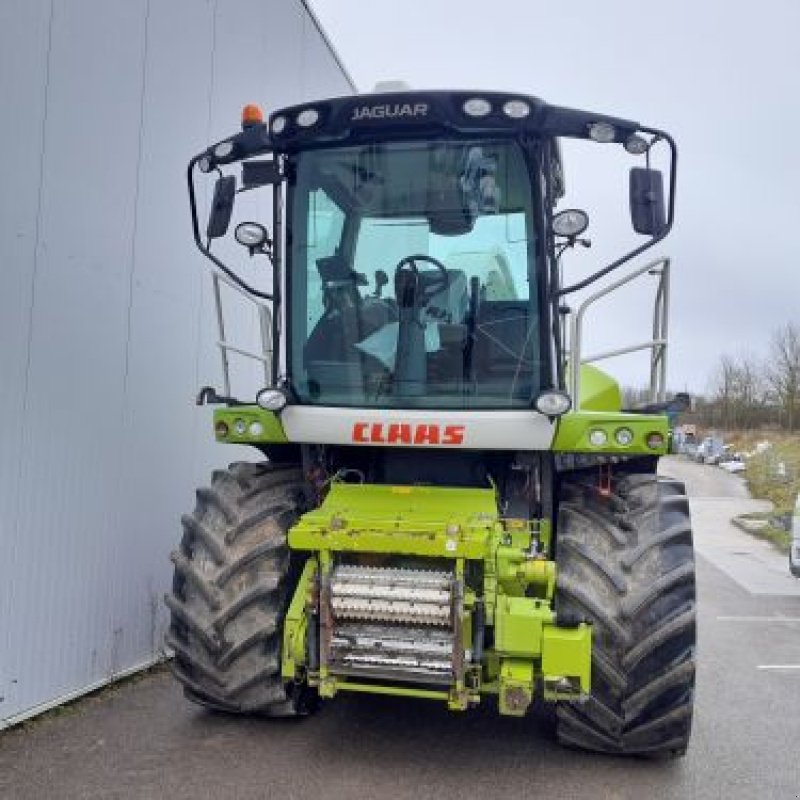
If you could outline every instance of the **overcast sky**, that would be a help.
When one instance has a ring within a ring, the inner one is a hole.
[[[800,320],[800,258],[796,239],[800,228],[800,42],[800,0],[720,1],[674,0],[659,7],[622,0],[551,2],[531,0],[312,0],[312,5],[360,90],[369,91],[379,79],[403,79],[415,88],[480,88],[525,92],[554,103],[615,114],[670,131],[679,143],[679,161],[676,228],[663,247],[650,253],[673,257],[670,386],[703,393],[720,354],[766,353],[770,332],[780,323]],[[587,208],[592,218],[593,249],[574,253],[565,266],[572,277],[581,277],[627,249],[631,241],[626,194],[628,161],[604,148],[582,144],[566,151],[567,205]],[[601,348],[645,339],[647,319],[631,307],[641,308],[645,299],[639,291],[596,315],[596,340]],[[643,364],[627,360],[613,369],[628,384],[644,382]]]

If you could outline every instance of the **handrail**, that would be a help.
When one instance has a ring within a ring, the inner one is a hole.
[[[219,333],[219,337],[216,343],[220,351],[222,363],[224,394],[231,397],[229,352],[261,362],[264,370],[264,386],[271,385],[272,360],[274,355],[272,337],[272,315],[268,306],[221,272],[214,271],[212,275],[217,322]],[[224,320],[220,287],[221,282],[256,306],[258,312],[262,351],[260,353],[245,349],[226,341]]]
[[[569,390],[576,408],[580,408],[580,369],[583,364],[643,350],[651,350],[650,383],[650,402],[665,401],[668,336],[669,287],[670,257],[663,257],[640,267],[588,297],[580,306],[571,321],[569,352]],[[658,275],[659,279],[654,297],[652,339],[644,342],[599,353],[586,357],[582,356],[583,318],[589,307],[599,300],[646,273]]]

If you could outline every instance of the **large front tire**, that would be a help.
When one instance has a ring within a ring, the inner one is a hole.
[[[190,700],[220,711],[294,717],[312,710],[314,698],[307,688],[294,685],[287,687],[281,678],[281,642],[284,618],[297,571],[287,547],[286,532],[303,508],[303,484],[299,468],[293,466],[239,463],[213,474],[210,487],[198,490],[195,511],[182,519],[184,533],[179,549],[170,556],[175,566],[173,592],[164,598],[172,617],[165,643],[174,651],[173,672]]]
[[[557,613],[565,618],[589,620],[593,625],[592,692],[584,703],[560,703],[557,710],[558,739],[566,745],[610,753],[673,757],[685,754],[691,730],[695,671],[696,609],[694,560],[688,503],[682,483],[658,478],[653,474],[618,474],[613,477],[609,491],[601,491],[598,470],[576,472],[562,480],[557,539]]]

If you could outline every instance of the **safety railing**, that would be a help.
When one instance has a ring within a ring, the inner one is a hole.
[[[264,375],[264,386],[271,385],[273,351],[272,332],[272,313],[269,307],[220,272],[213,272],[212,277],[219,337],[216,343],[221,355],[224,391],[225,396],[231,397],[230,361],[229,354],[233,353],[245,358],[257,361],[262,364]],[[258,315],[261,352],[249,350],[227,341],[222,299],[221,284],[225,285],[256,307]]]
[[[576,406],[580,408],[580,365],[641,351],[650,350],[650,366],[649,403],[663,402],[666,398],[666,381],[668,333],[670,259],[665,257],[648,263],[586,298],[572,317],[569,346],[569,390]],[[653,304],[653,316],[652,339],[639,343],[586,356],[583,355],[583,323],[586,310],[599,300],[646,274],[658,277]]]

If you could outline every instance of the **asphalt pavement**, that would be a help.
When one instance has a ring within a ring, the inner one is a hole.
[[[665,798],[798,800],[800,796],[800,582],[785,575],[786,559],[758,544],[752,557],[753,540],[728,523],[731,516],[758,506],[747,497],[741,480],[720,470],[668,459],[661,470],[687,481],[692,501],[698,557],[700,643],[696,714],[692,740],[687,757],[670,763],[592,755],[560,748],[553,739],[553,717],[546,709],[524,719],[501,718],[487,706],[462,714],[449,713],[437,703],[355,695],[337,698],[314,717],[300,722],[243,719],[205,712],[185,702],[166,670],[87,699],[57,714],[0,734],[0,798],[194,798],[299,798],[386,799],[537,797],[603,800],[654,800]]]

